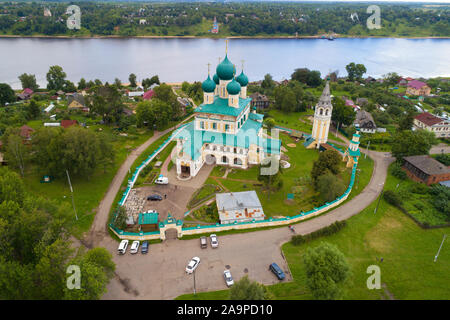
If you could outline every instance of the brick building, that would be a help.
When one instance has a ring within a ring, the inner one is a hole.
[[[403,168],[406,172],[409,177],[415,181],[424,183],[427,185],[438,183],[444,181],[450,180],[450,168],[431,157],[427,155],[420,155],[416,156],[410,156],[404,158],[404,163]]]

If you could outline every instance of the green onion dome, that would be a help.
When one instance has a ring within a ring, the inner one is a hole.
[[[234,65],[232,64],[226,56],[224,60],[217,66],[216,71],[217,74],[220,80],[230,80],[234,77],[235,69]]]
[[[243,87],[247,86],[247,85],[249,81],[248,82],[248,78],[243,72],[243,70],[240,75],[236,78],[237,82],[239,82],[239,84]]]
[[[214,73],[213,80],[216,84],[217,85],[219,85],[220,82],[218,81],[220,81],[218,76],[219,75],[215,74]]]
[[[214,92],[216,85],[216,83],[212,80],[211,79],[209,75],[208,74],[208,78],[202,83],[202,87],[203,91],[209,93]]]
[[[235,95],[239,94],[241,89],[241,85],[235,80],[237,79],[233,79],[230,83],[229,82],[226,88],[229,95]]]

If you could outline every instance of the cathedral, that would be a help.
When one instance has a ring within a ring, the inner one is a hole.
[[[236,77],[236,67],[228,58],[227,53],[224,60],[217,65],[216,72],[212,78],[208,72],[208,78],[201,84],[204,94],[203,103],[195,109],[194,120],[186,125],[177,135],[176,158],[177,177],[185,179],[196,176],[204,163],[223,165],[245,169],[252,165],[260,164],[266,158],[275,158],[279,160],[280,155],[281,141],[267,136],[262,129],[264,115],[256,113],[256,107],[251,108],[251,98],[247,96],[247,86],[249,81],[243,70]]]

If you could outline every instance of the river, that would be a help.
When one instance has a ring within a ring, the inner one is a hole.
[[[87,80],[96,79],[113,82],[116,77],[127,83],[129,73],[136,73],[138,80],[157,74],[163,82],[203,81],[207,74],[207,64],[212,63],[211,72],[213,74],[219,58],[225,56],[225,41],[221,39],[187,39],[183,38],[161,39],[134,38],[70,39],[37,38],[0,38],[0,82],[8,83],[15,88],[20,88],[19,75],[23,73],[35,74],[39,85],[46,85],[46,74],[50,66],[59,65],[63,67],[68,79],[76,83],[83,77]],[[331,71],[339,70],[339,75],[346,75],[345,66],[351,62],[364,64],[367,69],[367,76],[379,77],[389,72],[396,72],[402,76],[422,77],[450,76],[450,39],[341,38],[331,41],[324,39],[230,39],[228,47],[229,59],[236,64],[239,73],[244,59],[244,70],[251,81],[262,79],[268,72],[276,80],[288,79],[295,68],[306,67],[313,70],[319,70],[323,76]]]

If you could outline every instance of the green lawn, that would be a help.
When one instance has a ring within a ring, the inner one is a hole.
[[[257,193],[265,212],[266,216],[294,216],[302,211],[306,212],[322,204],[318,194],[310,184],[310,174],[313,163],[318,157],[318,152],[314,149],[307,149],[303,146],[302,141],[298,142],[294,148],[288,147],[287,145],[295,142],[286,134],[280,134],[280,138],[283,146],[287,149],[286,155],[288,156],[291,167],[282,171],[283,186],[279,191],[269,193],[261,188],[261,182],[257,181],[259,167],[255,166],[245,170],[233,168],[228,174],[226,179],[218,179],[219,182],[230,191],[237,191],[255,190]],[[360,193],[368,183],[372,174],[373,166],[373,160],[368,157],[361,156],[353,191],[350,195],[349,199]],[[345,169],[345,163],[342,162],[342,171],[340,175],[346,185],[350,182],[351,168]],[[219,177],[223,177],[223,168],[218,166],[212,170],[211,176]],[[294,201],[290,202],[286,201],[288,193],[294,193]],[[205,183],[219,184],[210,177]]]
[[[307,248],[316,246],[324,240],[335,245],[343,252],[351,266],[352,275],[344,287],[344,299],[377,299],[388,298],[384,290],[369,290],[366,286],[368,275],[366,271],[367,267],[374,264],[379,266],[381,270],[381,281],[386,287],[395,299],[448,299],[450,295],[450,275],[448,268],[450,261],[449,238],[445,241],[437,262],[433,261],[444,235],[450,233],[450,228],[422,230],[408,217],[398,210],[382,200],[376,215],[374,211],[376,201],[359,214],[347,220],[347,226],[337,234],[317,239],[300,246],[294,246],[289,243],[284,244],[282,248],[294,278],[293,282],[276,284],[269,286],[269,290],[275,295],[276,299],[288,300],[313,299],[306,285],[306,276],[302,258]],[[199,293],[195,296],[191,294],[178,297],[177,299],[228,299],[228,289],[222,291]],[[395,188],[397,181],[389,174],[386,184],[386,188]],[[378,261],[379,257],[383,257],[383,262]]]
[[[151,137],[153,132],[140,130],[139,134],[126,137],[119,136],[112,133],[109,128],[105,128],[104,132],[111,135],[114,139],[114,147],[116,154],[113,166],[104,171],[103,169],[98,169],[89,179],[71,177],[71,180],[74,192],[74,200],[75,206],[79,220],[74,222],[74,228],[73,232],[75,236],[81,237],[83,233],[89,229],[94,218],[97,207],[107,190],[118,169],[126,158],[129,152]],[[44,173],[38,173],[34,168],[30,168],[24,178],[26,189],[33,194],[67,203],[72,206],[70,189],[66,177],[57,179],[50,183],[39,183]]]

